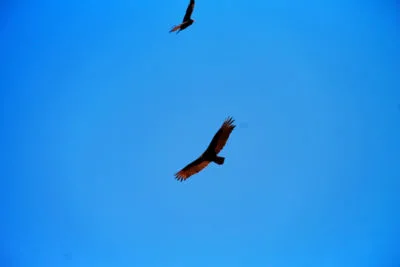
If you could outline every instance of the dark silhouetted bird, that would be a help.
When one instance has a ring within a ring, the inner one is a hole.
[[[199,172],[207,166],[211,161],[219,165],[225,164],[224,163],[225,158],[216,155],[221,151],[225,145],[231,133],[236,126],[233,124],[234,120],[232,117],[228,117],[223,123],[219,130],[217,131],[209,145],[202,155],[192,162],[190,163],[181,170],[175,174],[176,180],[182,181],[187,179],[194,174]]]
[[[194,0],[190,0],[190,2],[186,10],[186,12],[181,24],[174,26],[170,31],[170,33],[173,32],[177,31],[178,34],[181,30],[183,30],[193,24],[194,20],[192,18],[191,20],[191,15],[194,9],[195,3],[195,1]]]

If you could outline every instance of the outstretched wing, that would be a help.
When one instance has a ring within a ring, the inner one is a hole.
[[[184,17],[182,21],[183,22],[184,22],[190,19],[191,17],[191,15],[194,9],[195,4],[195,0],[190,0],[190,2],[186,10],[185,16]]]
[[[204,160],[201,156],[198,158],[190,163],[181,170],[175,174],[176,179],[180,181],[186,180],[188,178],[194,174],[198,173],[199,172],[205,168],[211,162],[206,160]]]
[[[233,124],[234,120],[232,117],[228,117],[223,123],[219,130],[217,132],[214,136],[207,149],[208,150],[216,151],[214,152],[217,154],[222,150],[226,143],[231,133],[236,126],[236,125]]]

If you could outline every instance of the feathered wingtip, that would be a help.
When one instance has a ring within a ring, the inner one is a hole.
[[[232,127],[232,129],[236,127],[237,126],[233,124],[235,121],[232,116],[228,116],[225,120],[223,124],[228,125],[231,127]]]
[[[175,176],[174,174],[176,180],[180,181],[181,182],[182,182],[188,178],[183,175],[182,174],[181,172],[177,172],[176,174],[175,172]]]
[[[171,30],[168,32],[171,33],[177,31],[178,34],[180,32],[178,30],[180,29],[181,25],[175,25],[177,26],[173,26]]]

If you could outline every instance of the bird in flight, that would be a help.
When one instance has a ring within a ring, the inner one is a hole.
[[[223,123],[219,130],[215,134],[209,145],[202,155],[175,174],[176,179],[181,182],[187,179],[194,174],[198,173],[206,167],[207,167],[210,162],[213,162],[219,165],[225,164],[224,163],[225,158],[216,155],[221,151],[225,145],[231,133],[236,126],[233,124],[234,120],[232,117],[228,117]]]
[[[195,1],[194,0],[190,0],[190,2],[186,10],[186,12],[181,24],[175,26],[169,31],[170,33],[173,32],[177,31],[178,34],[181,30],[183,30],[193,24],[194,20],[192,18],[191,20],[191,15],[194,9],[195,3]]]

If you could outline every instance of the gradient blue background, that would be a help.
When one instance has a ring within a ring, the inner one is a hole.
[[[0,56],[1,120],[1,243],[0,258],[2,267],[60,266],[91,267],[159,266],[168,267],[206,266],[287,267],[391,267],[400,265],[400,66],[399,7],[396,1],[317,0],[311,1],[197,1],[193,17],[196,21],[190,28],[178,34],[168,34],[170,27],[181,22],[188,0],[164,1],[15,1],[2,2]],[[201,153],[225,118],[233,115],[238,125],[221,154],[226,157],[225,166],[212,165],[183,184],[177,182],[172,175]]]

